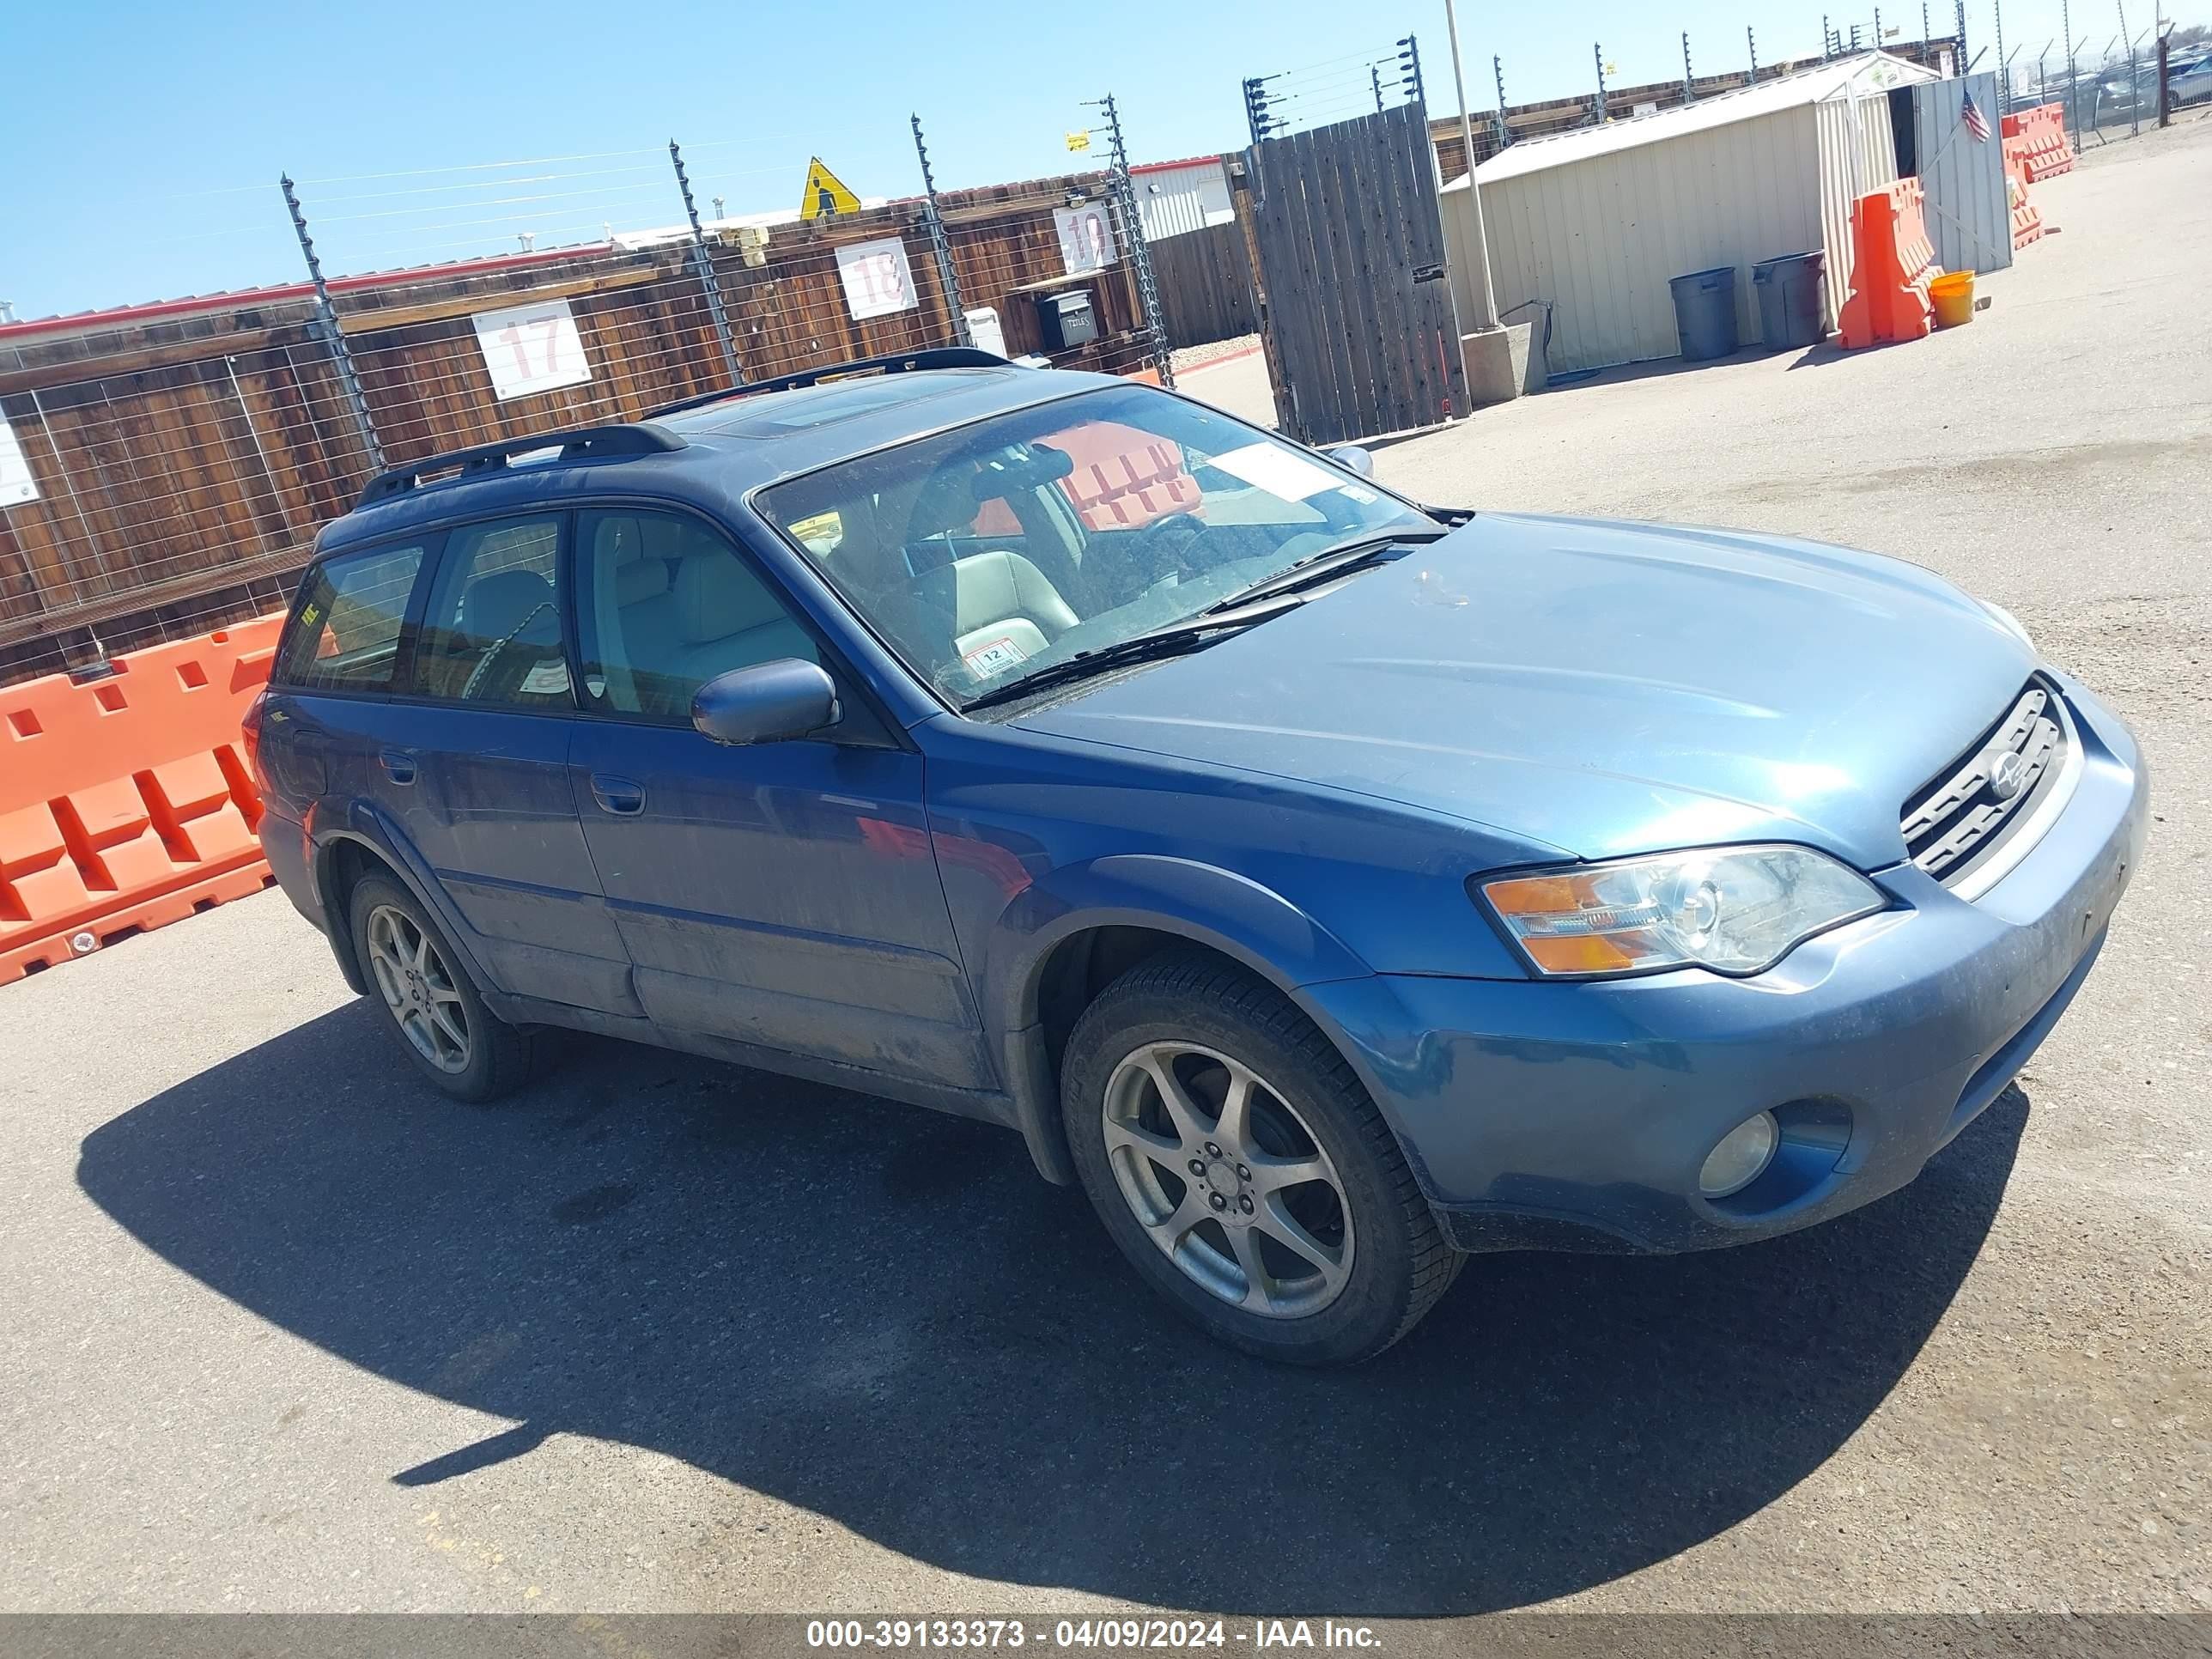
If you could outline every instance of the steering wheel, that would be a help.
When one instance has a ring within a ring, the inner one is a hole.
[[[1128,546],[1127,566],[1130,580],[1123,585],[1129,590],[1124,599],[1145,592],[1171,576],[1192,574],[1182,556],[1206,528],[1205,522],[1189,511],[1176,511],[1158,518],[1139,530]]]

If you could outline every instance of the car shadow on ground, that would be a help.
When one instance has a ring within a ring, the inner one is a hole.
[[[1608,1580],[1701,1542],[1763,1507],[1826,1460],[1896,1386],[1974,1261],[2005,1188],[2028,1103],[2010,1091],[1903,1194],[1821,1229],[1757,1247],[1668,1260],[1517,1255],[1477,1258],[1419,1332],[1362,1370],[1310,1375],[1244,1359],[1177,1324],[1120,1261],[1080,1199],[1036,1181],[1019,1139],[999,1129],[624,1044],[576,1042],[559,1073],[495,1109],[458,1108],[418,1085],[358,1001],[210,1069],[100,1127],[82,1145],[82,1188],[155,1253],[260,1316],[382,1377],[520,1422],[519,1427],[390,1476],[411,1486],[458,1480],[562,1431],[639,1444],[819,1513],[904,1554],[964,1574],[1224,1613],[1465,1613],[1537,1602]]]

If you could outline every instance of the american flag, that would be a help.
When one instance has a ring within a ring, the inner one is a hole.
[[[1987,119],[1968,91],[1965,94],[1961,119],[1977,143],[1987,143],[1990,137],[1990,129]]]

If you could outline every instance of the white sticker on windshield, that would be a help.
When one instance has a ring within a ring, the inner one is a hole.
[[[1027,655],[1011,637],[1000,636],[963,654],[963,660],[978,678],[988,678],[1016,665],[1026,659]]]
[[[1340,484],[1341,477],[1288,450],[1262,441],[1215,457],[1210,465],[1287,501],[1300,501]]]
[[[1339,494],[1360,505],[1371,505],[1380,500],[1379,495],[1376,492],[1357,485],[1346,484],[1338,486]]]

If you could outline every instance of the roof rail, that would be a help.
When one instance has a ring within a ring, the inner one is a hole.
[[[558,447],[562,461],[672,452],[689,447],[683,436],[646,420],[514,438],[428,457],[381,473],[368,482],[355,506],[356,510],[402,495],[440,473],[455,472],[459,481],[505,469],[514,456]]]
[[[793,389],[850,377],[963,368],[998,368],[1010,366],[1007,359],[975,347],[945,346],[817,367],[700,395],[655,409],[647,417],[653,419],[761,392]]]

